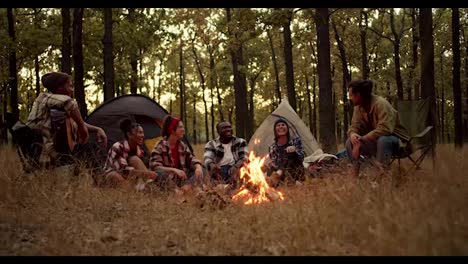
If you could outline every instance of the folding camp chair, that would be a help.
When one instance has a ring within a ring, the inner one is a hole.
[[[400,148],[399,152],[393,155],[390,164],[391,164],[396,160],[398,160],[398,165],[399,171],[401,174],[401,160],[407,158],[412,162],[412,165],[408,171],[414,168],[420,170],[420,166],[424,159],[434,146],[434,143],[432,137],[433,126],[427,126],[430,113],[430,98],[425,99],[415,100],[400,100],[396,102],[399,115],[400,122],[408,131],[410,135],[410,138],[408,142],[408,146]],[[413,159],[412,155],[417,155],[417,157]],[[419,150],[419,156],[417,153]]]

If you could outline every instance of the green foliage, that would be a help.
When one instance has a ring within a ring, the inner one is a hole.
[[[251,85],[249,80],[255,78],[254,104],[255,108],[255,126],[259,125],[265,116],[273,110],[276,83],[267,31],[271,33],[278,66],[281,92],[285,95],[285,78],[282,25],[291,20],[295,85],[302,118],[308,123],[307,93],[305,81],[306,75],[311,89],[317,57],[313,53],[317,48],[313,9],[271,8],[267,9],[231,8],[232,21],[228,26],[225,9],[192,8],[188,9],[142,8],[134,9],[133,17],[129,17],[129,8],[113,8],[113,39],[115,87],[119,94],[129,93],[131,76],[130,57],[132,53],[137,54],[139,79],[138,83],[139,91],[152,97],[161,98],[160,103],[169,110],[171,99],[174,115],[179,111],[179,49],[182,38],[187,105],[187,111],[192,111],[193,97],[197,96],[198,104],[202,103],[200,80],[194,58],[192,45],[196,50],[205,80],[208,109],[214,103],[215,121],[219,121],[219,110],[226,120],[235,107],[233,88],[232,65],[229,48],[242,42],[245,67],[240,68],[246,74],[249,90]],[[8,53],[11,47],[16,49],[18,61],[20,107],[22,117],[26,116],[35,96],[34,59],[39,58],[41,75],[47,72],[60,69],[62,28],[60,8],[15,8],[17,43],[12,43],[8,36],[6,9],[0,9],[0,91],[8,81]],[[376,93],[387,96],[387,82],[390,86],[391,95],[396,93],[395,77],[392,41],[385,37],[393,39],[390,21],[390,9],[366,9],[369,27],[366,31],[366,41],[370,73],[370,77],[377,85]],[[103,101],[103,9],[87,8],[84,13],[83,28],[83,46],[86,92],[90,110],[98,106]],[[450,115],[452,98],[451,75],[452,60],[451,47],[451,13],[449,9],[435,8],[433,12],[434,31],[435,79],[438,96],[443,90],[446,101],[447,127],[453,126]],[[331,21],[336,24],[338,33],[343,42],[352,78],[360,78],[362,70],[362,57],[360,38],[360,9],[331,9]],[[407,86],[417,86],[420,71],[420,57],[414,71],[412,67],[412,30],[405,30],[400,39],[401,69],[405,99]],[[341,58],[332,28],[330,28],[332,77],[336,104],[338,122],[342,122],[342,108],[339,101],[342,97],[342,83]],[[462,88],[467,84],[464,62],[468,32],[468,11],[461,7],[460,17],[461,21]],[[411,28],[410,8],[394,10],[395,26],[397,30]],[[197,113],[188,115],[188,124],[192,125],[192,118],[203,120],[204,109],[197,109]],[[197,121],[199,139],[204,124]],[[217,102],[217,87],[220,91],[221,105]],[[214,71],[210,71],[210,57],[214,62]],[[209,92],[210,87],[215,91],[213,101]],[[229,26],[235,38],[229,38]]]

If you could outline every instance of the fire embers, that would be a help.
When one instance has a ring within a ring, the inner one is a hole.
[[[279,200],[284,200],[284,197],[282,193],[270,187],[266,181],[264,173],[262,169],[266,157],[261,158],[254,155],[253,151],[251,151],[249,157],[250,163],[243,166],[240,171],[240,179],[243,184],[239,190],[232,198],[233,201],[237,201],[242,202],[247,205],[252,204],[256,204],[274,201]]]

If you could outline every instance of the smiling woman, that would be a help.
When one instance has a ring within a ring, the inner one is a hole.
[[[114,144],[109,151],[107,159],[104,168],[104,177],[103,182],[112,186],[121,185],[128,185],[129,181],[134,181],[142,178],[146,181],[151,181],[158,177],[156,173],[147,169],[142,159],[144,152],[142,149],[142,145],[144,141],[144,134],[143,127],[139,124],[128,119],[126,119],[121,122],[120,127],[124,135],[125,139]]]

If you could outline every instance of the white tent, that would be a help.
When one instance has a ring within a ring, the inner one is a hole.
[[[292,108],[286,98],[284,98],[275,111],[268,116],[258,128],[250,140],[248,146],[249,151],[253,151],[258,156],[264,156],[268,154],[269,146],[274,143],[274,134],[273,125],[278,118],[283,118],[288,122],[291,137],[299,136],[304,147],[305,155],[304,165],[307,166],[307,163],[319,161],[328,158],[336,158],[336,156],[329,154],[324,154],[317,141],[310,131],[310,130]]]

